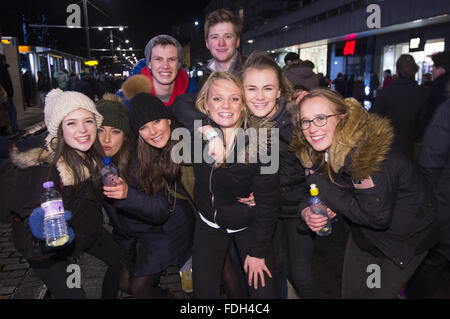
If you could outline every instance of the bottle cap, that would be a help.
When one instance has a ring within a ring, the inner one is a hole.
[[[319,191],[316,185],[317,184],[311,184],[310,187],[310,194],[313,196],[317,196],[319,193]]]
[[[43,188],[45,189],[54,187],[54,182],[52,181],[48,181],[43,183]]]
[[[110,165],[111,163],[111,159],[109,157],[105,157],[103,161],[103,164],[106,165]]]

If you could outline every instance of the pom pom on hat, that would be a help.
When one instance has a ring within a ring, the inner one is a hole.
[[[90,98],[80,92],[70,91],[63,91],[59,89],[52,89],[47,95],[45,99],[44,119],[50,138],[56,137],[60,125],[66,115],[81,108],[91,112],[94,114],[97,128],[101,126],[104,117],[98,112],[94,103]]]

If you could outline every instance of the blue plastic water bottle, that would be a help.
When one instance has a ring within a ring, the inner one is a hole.
[[[65,219],[63,203],[61,194],[54,188],[54,183],[51,181],[43,183],[44,191],[41,197],[41,208],[45,211],[44,220],[44,233],[47,245],[53,247],[63,246],[69,239],[66,221]]]
[[[118,178],[118,171],[116,167],[111,163],[111,159],[109,157],[105,157],[103,161],[104,166],[101,170],[102,179],[105,186],[116,186],[116,184],[113,180]]]
[[[316,185],[317,184],[311,184],[310,187],[310,208],[312,213],[321,215],[327,218],[327,224],[322,227],[319,231],[316,231],[316,234],[320,236],[327,236],[327,235],[331,234],[332,230],[331,222],[327,212],[326,207],[320,200],[319,195],[319,191]]]

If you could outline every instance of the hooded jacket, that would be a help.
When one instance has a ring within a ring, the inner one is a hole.
[[[405,267],[414,256],[425,251],[434,245],[437,239],[436,226],[436,214],[431,208],[426,206],[426,194],[422,177],[414,165],[402,153],[391,148],[394,136],[393,130],[388,120],[373,114],[369,114],[355,99],[345,99],[349,107],[347,116],[339,122],[336,127],[332,143],[328,151],[334,184],[318,172],[308,176],[308,184],[317,183],[321,200],[336,213],[342,214],[350,225],[355,242],[363,250],[379,255],[386,256],[400,267]],[[307,142],[302,134],[297,129],[294,133],[291,148],[306,168],[318,169],[317,162],[324,158],[324,152],[317,154]],[[311,159],[318,154],[316,162]]]
[[[42,260],[57,256],[64,258],[88,249],[101,234],[103,224],[102,207],[98,199],[95,195],[94,188],[87,169],[85,169],[85,177],[81,184],[80,190],[75,199],[72,195],[74,184],[74,179],[69,168],[62,158],[57,163],[55,168],[51,168],[46,160],[50,154],[42,148],[35,148],[22,152],[14,149],[11,156],[12,163],[20,169],[14,185],[10,186],[14,188],[14,196],[8,204],[10,211],[13,215],[13,225],[12,235],[15,246],[27,259]],[[61,248],[47,251],[44,245],[32,235],[28,221],[33,209],[40,206],[40,197],[43,191],[42,184],[46,181],[54,181],[55,189],[62,194],[64,209],[71,211],[72,217],[67,224],[74,229],[75,237],[72,243]]]
[[[284,73],[287,79],[291,82],[294,87],[300,85],[305,87],[310,90],[314,89],[319,87],[319,78],[317,74],[313,72],[313,70],[311,67],[300,64],[290,64],[285,68]]]
[[[176,97],[180,95],[185,93],[188,87],[189,83],[189,79],[187,74],[185,70],[181,68],[180,68],[178,72],[177,76],[175,79],[175,84],[170,98],[168,102],[164,102],[163,101],[164,105],[168,106],[172,105],[175,100]],[[149,69],[147,68],[143,68],[141,72],[141,74],[149,78],[151,82],[152,84],[153,80],[152,75]],[[157,96],[153,84],[152,92],[153,96]]]

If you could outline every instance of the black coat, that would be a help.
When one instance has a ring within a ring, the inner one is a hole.
[[[319,173],[316,166],[321,162],[313,163],[309,154],[313,151],[302,135],[296,135],[294,148],[305,167],[312,167],[316,172],[308,177],[308,184],[317,183],[319,195],[326,205],[338,214],[342,214],[349,223],[356,244],[363,250],[389,258],[400,267],[405,267],[415,255],[423,253],[437,242],[436,213],[427,205],[425,185],[422,176],[412,162],[400,152],[391,148],[394,135],[392,128],[387,120],[373,114],[369,115],[360,104],[348,102],[350,106],[344,124],[336,127],[333,142],[328,150],[330,164],[335,184],[324,177],[325,172]]]
[[[440,230],[440,242],[435,249],[443,254],[450,260],[450,100],[448,99],[438,109],[424,136],[421,150],[418,162],[427,182],[427,190],[432,192],[432,198],[433,206],[438,210],[438,223]]]
[[[288,149],[291,139],[294,127],[291,121],[291,115],[286,106],[286,101],[281,98],[278,111],[268,120],[274,125],[274,127],[279,129],[279,160],[280,194],[281,211],[279,216],[282,218],[296,218],[298,213],[299,205],[302,202],[308,197],[307,193],[305,177],[305,171],[293,152]]]
[[[379,91],[373,105],[370,110],[371,113],[379,114],[390,119],[395,132],[394,147],[400,150],[407,156],[412,159],[413,157],[414,145],[421,137],[422,133],[418,128],[422,126],[421,123],[423,119],[421,115],[426,106],[427,98],[427,91],[418,85],[414,80],[403,79],[399,79],[393,81],[389,86]]]
[[[103,223],[102,207],[94,191],[93,184],[90,179],[83,180],[78,195],[73,194],[73,179],[67,166],[63,161],[58,162],[57,168],[50,169],[46,164],[41,162],[39,155],[42,149],[32,149],[23,153],[13,153],[12,158],[13,163],[22,169],[16,182],[13,186],[15,195],[8,204],[13,218],[13,225],[12,235],[15,246],[27,259],[42,260],[57,256],[63,258],[82,252],[90,247],[101,234]],[[28,223],[30,215],[33,209],[40,206],[40,198],[43,191],[42,184],[48,180],[53,181],[56,189],[62,194],[64,209],[71,211],[72,217],[68,222],[69,226],[73,228],[75,237],[72,243],[61,248],[50,251],[46,250],[42,242],[33,237]]]
[[[226,164],[217,168],[203,160],[199,163],[195,163],[195,155],[192,151],[192,158],[194,162],[195,182],[194,192],[195,202],[198,210],[207,220],[217,223],[221,228],[235,230],[248,227],[246,231],[252,232],[254,242],[246,253],[253,257],[265,258],[268,253],[279,212],[279,174],[262,174],[261,169],[264,165],[259,162],[255,163],[244,163]],[[195,95],[185,94],[178,97],[172,106],[172,110],[179,122],[185,127],[190,128],[192,141],[194,140],[193,119],[205,119],[205,116],[195,110]],[[256,206],[252,207],[238,202],[238,198],[246,198],[253,192]],[[216,123],[211,123],[212,127],[217,127]],[[206,146],[205,140],[202,149]]]
[[[120,226],[116,223],[115,227],[116,239],[125,240],[135,237],[138,241],[138,246],[145,251],[147,256],[139,259],[141,264],[137,265],[135,270],[141,275],[155,274],[172,265],[182,266],[192,253],[192,246],[194,223],[193,208],[180,181],[176,183],[176,192],[184,195],[186,199],[176,198],[164,190],[154,195],[149,195],[139,186],[135,176],[135,169],[132,169],[132,175],[129,185],[127,198],[115,201],[115,211],[108,207],[110,214],[116,214]]]

